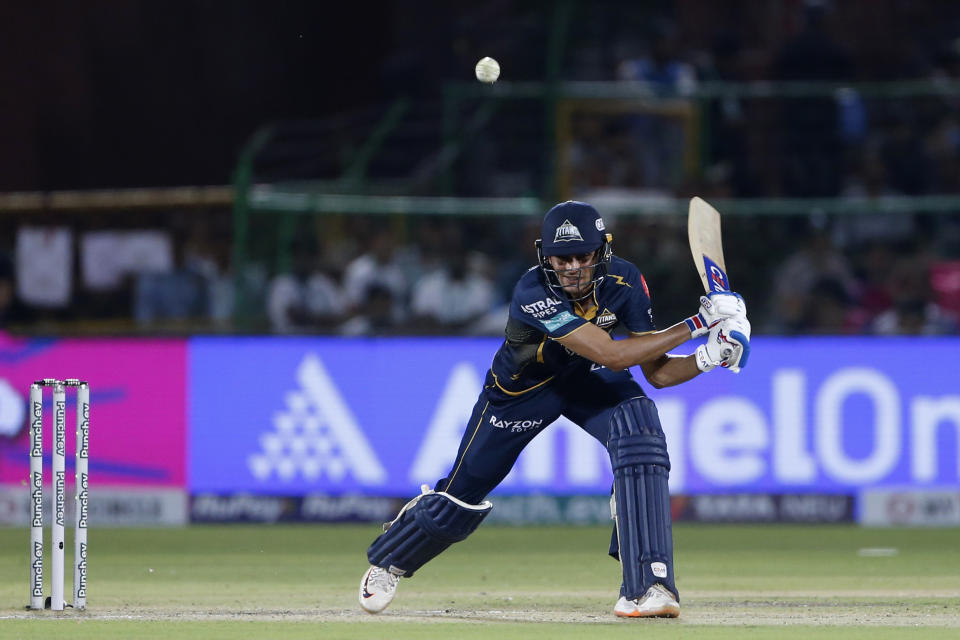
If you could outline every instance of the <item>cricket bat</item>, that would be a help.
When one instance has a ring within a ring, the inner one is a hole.
[[[717,210],[700,197],[693,197],[689,203],[688,226],[689,242],[694,261],[706,293],[724,291],[731,291],[726,271],[722,246],[720,216]]]
[[[688,224],[688,233],[690,246],[694,261],[706,293],[730,291],[729,281],[727,276],[722,246],[720,218],[719,212],[705,200],[694,196],[689,203]],[[721,351],[726,358],[732,353],[732,349],[725,348]],[[730,369],[739,373],[740,367]],[[741,363],[746,365],[746,356]]]

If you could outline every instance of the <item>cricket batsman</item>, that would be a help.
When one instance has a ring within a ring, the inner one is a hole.
[[[698,313],[666,329],[655,330],[647,284],[637,266],[612,254],[611,239],[596,208],[583,202],[566,201],[546,212],[537,246],[538,265],[528,270],[515,286],[503,343],[495,355],[448,475],[408,503],[366,551],[370,566],[362,578],[358,601],[366,612],[379,613],[394,599],[400,577],[410,577],[432,558],[473,532],[493,508],[486,496],[506,477],[525,446],[562,414],[602,443],[609,453],[614,478],[611,508],[615,524],[609,552],[622,565],[622,583],[613,614],[623,617],[676,617],[680,614],[679,595],[674,578],[673,544],[668,479],[670,460],[657,409],[628,369],[639,365],[647,381],[656,388],[678,385],[716,367],[738,369],[747,363],[750,333],[744,300],[734,292],[716,292],[700,298]],[[708,340],[686,357],[667,353],[691,339],[703,336]],[[609,333],[622,324],[630,336],[614,341]]]

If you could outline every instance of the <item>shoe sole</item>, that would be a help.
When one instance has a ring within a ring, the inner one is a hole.
[[[360,605],[363,611],[371,615],[376,615],[380,613],[387,608],[386,606],[380,609],[372,609],[368,608],[364,600],[360,600]]]
[[[658,609],[644,612],[636,611],[627,613],[615,611],[616,617],[631,618],[648,618],[652,617],[667,618],[677,618],[680,614],[679,607],[669,606],[665,606]]]

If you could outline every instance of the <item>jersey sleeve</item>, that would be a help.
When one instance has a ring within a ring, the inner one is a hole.
[[[509,311],[510,317],[530,326],[554,339],[565,337],[588,322],[575,314],[571,303],[563,296],[556,294],[539,281],[532,270],[522,278],[515,288]]]

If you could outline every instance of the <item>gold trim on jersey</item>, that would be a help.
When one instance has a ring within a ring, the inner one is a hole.
[[[592,321],[596,316],[598,307],[594,305],[585,311],[579,304],[575,304],[575,313],[580,317],[588,321]]]
[[[499,381],[497,374],[491,370],[491,373],[494,379],[496,386],[503,392],[511,396],[519,396],[536,389],[551,381],[556,376],[552,376],[526,389],[519,391],[511,391],[502,386]]]
[[[543,353],[544,347],[546,342],[546,338],[545,336],[538,346],[536,353],[536,361],[541,364],[544,364]]]
[[[656,332],[655,328],[654,330],[649,330],[641,332],[637,332],[631,331],[629,332],[631,336],[641,336],[650,334]]]
[[[623,276],[617,275],[608,274],[606,277],[613,279],[616,283],[620,285],[625,286],[632,288],[632,285],[629,283],[624,281]]]
[[[444,490],[448,492],[465,456],[471,445],[478,431],[480,426],[483,422],[483,418],[487,409],[489,406],[489,401],[488,401],[481,413],[480,417],[468,442],[456,465]]]
[[[588,321],[593,320],[596,315],[599,305],[597,297],[597,289],[595,286],[588,300],[593,304],[590,308],[585,308],[585,301],[573,301],[574,312],[578,316]]]
[[[575,328],[566,334],[562,335],[563,336],[552,337],[550,338],[556,341],[566,337],[570,335],[590,323],[589,322],[584,324],[583,324]]]

